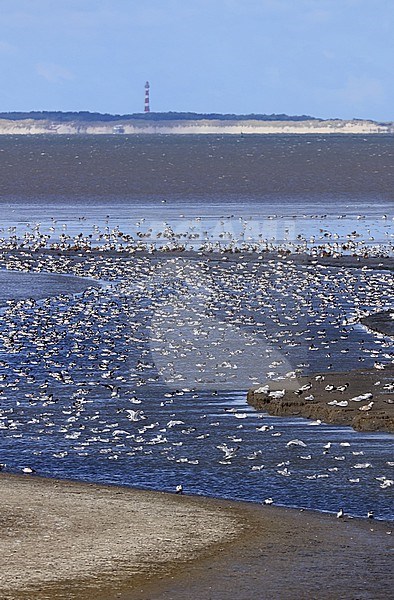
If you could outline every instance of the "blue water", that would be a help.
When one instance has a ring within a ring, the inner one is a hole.
[[[393,252],[394,199],[392,174],[394,170],[393,136],[223,136],[163,136],[2,136],[0,143],[0,233],[3,237],[30,235],[38,228],[43,234],[57,240],[60,235],[73,237],[82,232],[94,244],[103,244],[103,235],[116,230],[155,244],[164,240],[157,237],[169,224],[176,234],[186,233],[199,236],[181,238],[185,245],[195,247],[205,241],[224,244],[229,241],[229,234],[239,242],[262,241],[310,248],[315,244],[354,242],[357,247],[384,245],[386,254]]]
[[[392,487],[381,488],[384,479],[393,479],[392,434],[363,434],[346,427],[313,424],[305,419],[264,417],[246,404],[246,390],[270,370],[279,375],[294,369],[304,373],[357,366],[372,366],[375,361],[390,362],[391,341],[359,327],[341,326],[338,316],[383,300],[385,292],[384,273],[340,271],[357,288],[339,289],[330,307],[323,302],[308,304],[313,285],[301,299],[299,286],[307,274],[307,268],[288,267],[279,279],[274,266],[259,266],[261,277],[276,278],[274,291],[269,298],[261,294],[254,272],[228,278],[228,269],[216,265],[211,275],[202,272],[202,264],[181,260],[184,278],[173,270],[178,261],[170,259],[166,269],[162,260],[141,259],[108,261],[96,261],[95,273],[111,270],[118,283],[74,297],[63,294],[35,304],[30,300],[6,311],[0,330],[0,373],[4,378],[0,420],[1,460],[14,473],[29,465],[42,475],[112,483],[172,491],[181,482],[186,492],[260,502],[271,496],[277,504],[335,511],[342,505],[348,513],[362,516],[373,507],[377,518],[392,518]],[[258,317],[260,325],[237,324],[238,314],[228,317],[221,306],[223,289],[231,297],[242,281],[248,292],[239,314]],[[323,277],[335,292],[339,270],[319,268],[313,278],[316,286]],[[225,461],[222,445],[239,448],[234,459]],[[192,284],[197,276],[203,287],[185,288],[185,277]],[[291,439],[301,439],[307,447],[286,446]],[[311,342],[324,344],[318,352],[309,349]],[[288,350],[281,342],[284,331],[286,342],[297,344]],[[133,422],[128,411],[141,411]],[[89,271],[94,261],[89,259],[84,267]],[[286,300],[286,314],[281,311],[282,300]],[[297,296],[299,305],[290,300]]]
[[[246,404],[246,389],[257,383],[293,372],[297,375],[392,363],[392,341],[353,323],[363,314],[393,308],[393,280],[391,272],[256,261],[244,259],[206,262],[189,258],[82,255],[74,261],[58,252],[49,256],[23,251],[39,242],[47,247],[65,238],[70,245],[79,233],[93,245],[119,247],[119,232],[157,244],[168,226],[187,247],[263,241],[269,246],[302,247],[333,245],[341,251],[393,255],[392,137],[297,137],[233,139],[200,136],[181,140],[165,138],[1,138],[0,246],[5,248],[0,274],[0,303],[4,305],[0,327],[0,461],[13,473],[29,465],[41,475],[173,491],[181,483],[185,492],[260,502],[271,496],[276,504],[350,513],[363,516],[372,508],[378,518],[393,519],[393,487],[383,483],[394,479],[393,435],[359,433],[347,428],[260,414]],[[224,460],[223,444],[235,449],[235,458]],[[83,292],[93,279],[108,284]],[[307,446],[286,446],[293,439],[302,440]]]

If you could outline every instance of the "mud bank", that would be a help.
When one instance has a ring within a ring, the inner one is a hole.
[[[247,398],[250,405],[259,410],[265,411],[271,415],[284,416],[299,416],[312,419],[319,419],[324,422],[350,426],[359,431],[382,431],[394,433],[394,391],[391,386],[394,376],[394,367],[390,365],[382,370],[378,369],[355,370],[341,373],[323,373],[311,376],[300,377],[288,390],[284,381],[267,382],[269,389],[263,391],[264,385],[260,385],[249,390]],[[271,392],[283,390],[283,396],[279,398],[270,395]]]

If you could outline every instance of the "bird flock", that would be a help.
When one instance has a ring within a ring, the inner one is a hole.
[[[100,225],[96,223],[97,211],[93,211],[93,217],[68,215],[67,221],[42,214],[42,222],[5,223],[0,229],[0,249],[7,250],[27,249],[35,251],[43,249],[62,252],[70,250],[88,252],[97,250],[133,253],[140,251],[153,252],[158,249],[165,251],[230,252],[275,252],[279,250],[294,253],[308,253],[313,256],[323,256],[338,257],[344,254],[363,257],[394,256],[393,214],[356,215],[351,214],[300,214],[288,213],[288,207],[282,207],[284,215],[257,213],[251,204],[249,217],[239,213],[235,205],[234,214],[217,216],[198,216],[189,208],[180,214],[168,207],[171,218],[166,221],[157,217],[166,215],[157,207],[145,207],[146,217],[135,218],[139,212],[128,206],[126,211],[120,207],[117,212],[116,220],[109,215],[102,216]]]
[[[72,254],[4,248],[0,268],[27,273],[50,273],[79,276],[98,282],[79,294],[57,294],[41,300],[34,298],[8,301],[3,308],[0,330],[0,434],[2,442],[1,469],[121,483],[193,493],[198,493],[333,510],[342,504],[348,513],[390,515],[388,494],[393,492],[394,478],[389,435],[356,433],[349,429],[295,419],[281,419],[254,412],[246,403],[246,390],[257,383],[279,397],[282,385],[300,391],[299,375],[377,365],[385,366],[394,362],[392,340],[382,335],[375,335],[357,323],[361,316],[387,308],[392,301],[392,273],[370,269],[300,264],[290,256],[266,259],[263,255],[221,253],[203,256],[116,253],[112,247],[97,254],[77,250]],[[369,410],[370,397],[351,398]],[[279,383],[278,389],[270,390],[271,382]],[[382,386],[394,385],[382,379]]]

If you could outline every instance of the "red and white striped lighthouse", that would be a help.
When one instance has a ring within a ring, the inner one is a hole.
[[[145,86],[145,94],[144,111],[145,113],[149,113],[150,111],[150,100],[149,95],[150,85],[148,81],[146,81]]]

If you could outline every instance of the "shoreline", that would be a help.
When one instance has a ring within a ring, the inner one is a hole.
[[[371,120],[363,119],[307,119],[299,120],[289,119],[261,120],[248,117],[232,120],[218,119],[177,119],[175,115],[173,119],[161,120],[148,120],[141,118],[125,119],[120,116],[116,119],[108,122],[100,120],[85,121],[81,120],[60,121],[53,118],[39,119],[26,115],[26,118],[18,120],[1,117],[0,122],[0,135],[138,135],[236,135],[241,136],[254,134],[261,135],[368,135],[391,135],[393,131],[393,123],[389,122],[381,123]]]
[[[336,519],[335,515],[223,500],[146,491],[110,486],[53,480],[36,477],[1,474],[2,526],[0,532],[3,562],[0,572],[0,591],[7,600],[34,598],[94,600],[120,598],[124,600],[175,599],[190,597],[223,599],[236,597],[242,600],[252,597],[294,599],[311,597],[328,598],[339,597],[339,592],[349,598],[362,597],[376,600],[389,597],[389,553],[392,542],[392,523],[350,518]],[[355,572],[354,561],[361,567]]]

